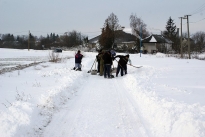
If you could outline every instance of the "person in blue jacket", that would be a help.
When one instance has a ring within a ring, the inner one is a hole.
[[[80,51],[79,49],[77,53],[75,56],[75,67],[72,69],[76,70],[81,71],[81,64],[83,56]]]

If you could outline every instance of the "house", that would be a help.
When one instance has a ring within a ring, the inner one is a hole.
[[[172,46],[173,42],[167,38],[163,37],[165,36],[159,35],[151,34],[153,35],[148,36],[150,37],[145,38],[142,40],[143,46],[144,47],[143,50],[145,53],[154,53],[158,51],[163,53],[166,52],[170,51],[172,50]]]
[[[136,43],[137,37],[131,34],[125,32],[121,30],[117,30],[119,31],[115,31],[115,39],[113,44],[113,48],[116,50],[123,50],[127,49],[125,50],[134,49],[136,47]],[[100,48],[99,41],[99,39],[101,35],[100,35],[98,36],[97,36],[89,40],[88,44],[89,48]]]
[[[88,45],[89,48],[93,48],[97,47],[98,44],[99,46],[99,41],[98,43],[100,36],[101,35],[97,36],[89,40]]]
[[[116,36],[114,43],[114,48],[120,51],[120,50],[124,51],[125,50],[132,50],[136,49],[136,45],[137,47],[136,43],[138,42],[136,42],[138,38],[135,36],[129,33],[127,33],[123,31],[119,31],[121,30],[115,32],[117,33],[115,34]]]
[[[188,47],[188,38],[184,37],[182,39],[182,44],[184,47]],[[190,38],[189,37],[190,43],[190,45],[194,45],[194,40]]]

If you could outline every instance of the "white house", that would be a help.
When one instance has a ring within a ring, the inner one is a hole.
[[[172,46],[173,42],[167,38],[163,37],[165,36],[159,35],[155,35],[153,34],[148,37],[143,39],[142,41],[144,49],[143,48],[144,52],[153,53],[157,51],[164,52],[166,52],[172,50]]]

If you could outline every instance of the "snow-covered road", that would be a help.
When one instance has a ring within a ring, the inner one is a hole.
[[[60,55],[65,59],[58,63],[46,62],[29,67],[21,70],[9,72],[0,75],[0,104],[0,136],[10,137],[11,136],[27,136],[64,137],[70,136],[74,137],[85,136],[100,136],[104,137],[123,136],[131,137],[135,136],[162,137],[200,137],[205,136],[205,100],[204,102],[205,90],[204,82],[205,80],[205,65],[204,61],[190,59],[192,60],[171,58],[159,53],[156,55],[144,55],[141,57],[137,54],[130,54],[133,65],[143,67],[138,69],[128,65],[128,74],[124,76],[111,79],[106,79],[97,75],[92,75],[88,73],[95,59],[96,53],[92,53],[86,52],[82,62],[83,66],[82,71],[74,71],[70,69],[74,67],[74,51],[65,51]],[[21,50],[1,49],[0,55],[4,58],[8,57],[13,58],[23,58],[29,54],[30,56],[45,57],[50,51],[33,51]],[[115,61],[114,67],[118,63]]]
[[[146,128],[140,116],[135,102],[131,95],[127,92],[127,88],[122,78],[114,79],[105,79],[102,77],[95,75],[91,75],[87,78],[87,82],[85,83],[79,88],[75,98],[74,98],[66,105],[69,109],[63,109],[58,113],[54,115],[52,121],[46,129],[44,133],[44,136],[98,136],[137,136],[147,136]]]

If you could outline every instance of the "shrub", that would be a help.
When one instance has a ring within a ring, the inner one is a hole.
[[[56,63],[61,61],[61,57],[60,57],[59,53],[51,52],[49,52],[49,61],[51,62],[55,62]]]

